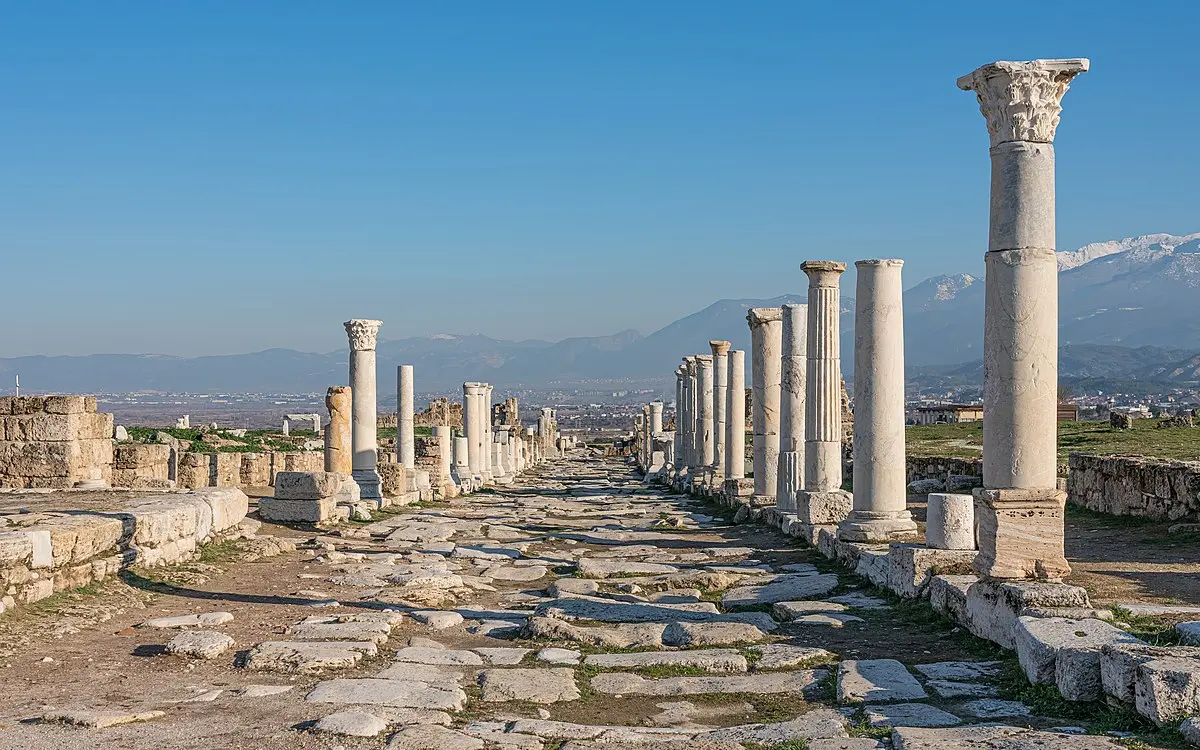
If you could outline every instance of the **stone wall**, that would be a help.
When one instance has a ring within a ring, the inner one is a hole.
[[[157,443],[139,443],[135,444],[118,444],[114,450],[114,463],[112,483],[114,487],[143,488],[167,488],[171,486],[170,463],[171,446]]]
[[[1162,461],[1138,457],[1102,456],[1074,453],[1069,456],[1067,483],[1068,502],[1096,511],[1116,515],[1142,516],[1154,519],[1200,521],[1200,462]]]
[[[193,489],[207,487],[264,487],[273,485],[275,474],[282,471],[313,472],[324,471],[324,453],[319,451],[279,452],[259,453],[225,452],[212,453],[186,452],[179,455],[176,477],[178,487]]]
[[[414,425],[418,427],[448,426],[462,428],[462,419],[463,405],[458,402],[452,402],[445,398],[439,398],[430,402],[425,410],[414,415]]]
[[[96,413],[96,398],[91,396],[28,396],[0,398],[0,487],[23,488],[67,488],[89,480],[112,481],[114,424],[112,414]]]
[[[129,499],[117,510],[95,511],[84,510],[46,511],[28,515],[27,524],[20,514],[8,517],[9,522],[0,533],[0,612],[17,604],[37,601],[58,592],[101,580],[133,565],[152,567],[194,559],[198,546],[234,532],[248,511],[248,497],[240,490],[228,488],[151,494]]]
[[[966,459],[943,457],[910,457],[906,458],[907,484],[912,485],[919,482],[923,492],[964,492],[976,487],[982,487],[983,464],[982,459]],[[934,487],[935,482],[941,485]]]

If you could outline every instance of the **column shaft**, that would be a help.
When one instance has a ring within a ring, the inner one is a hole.
[[[400,365],[397,369],[397,457],[400,464],[407,470],[415,469],[414,399],[414,369],[412,365]]]
[[[787,304],[782,307],[782,337],[780,415],[780,457],[776,495],[777,507],[789,511],[795,511],[797,499],[796,495],[803,487],[805,439],[805,391],[807,376],[807,304]]]
[[[731,345],[729,341],[709,341],[713,359],[713,405],[713,432],[714,454],[713,469],[717,481],[721,481],[725,474],[725,444],[727,437],[727,429],[728,353]]]
[[[779,413],[781,378],[782,318],[781,308],[751,308],[747,317],[751,332],[752,346],[753,456],[754,494],[762,502],[773,501],[777,482],[779,442]]]
[[[381,500],[379,475],[377,471],[377,414],[376,359],[375,345],[381,321],[355,319],[345,323],[350,345],[349,374],[352,396],[351,434],[352,450],[352,474],[360,489],[362,499]]]
[[[725,467],[727,479],[743,479],[745,470],[745,351],[731,350],[728,356],[728,380],[726,418]]]

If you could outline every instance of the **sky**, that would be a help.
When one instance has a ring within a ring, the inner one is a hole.
[[[341,322],[352,317],[381,318],[385,340],[448,332],[512,339],[603,335],[630,328],[648,333],[722,298],[766,298],[805,290],[799,264],[807,259],[903,258],[907,287],[937,273],[981,272],[988,217],[988,139],[973,94],[956,89],[955,78],[993,60],[1085,56],[1093,65],[1068,91],[1056,141],[1059,250],[1130,235],[1199,232],[1200,92],[1188,30],[1200,25],[1200,4],[1188,2],[1039,3],[1029,8],[982,3],[845,3],[588,0],[577,2],[305,2],[301,0],[0,3],[0,355],[113,353],[218,354],[282,347],[327,352],[347,345]]]

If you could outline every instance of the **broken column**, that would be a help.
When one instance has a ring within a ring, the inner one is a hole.
[[[902,261],[897,259],[858,260],[855,303],[854,388],[855,429],[853,447],[853,509],[839,527],[839,538],[847,541],[886,542],[914,535],[918,528],[906,507],[907,489],[905,441],[905,414]]]
[[[714,403],[713,410],[713,432],[714,454],[713,468],[716,482],[722,482],[725,472],[725,447],[726,435],[728,376],[728,355],[731,345],[730,341],[709,341],[713,360]]]
[[[754,497],[756,504],[773,505],[777,482],[779,441],[779,412],[781,377],[782,313],[781,308],[751,308],[747,316],[752,342],[752,400]]]
[[[842,489],[842,429],[840,351],[840,277],[846,268],[844,263],[832,261],[805,261],[800,268],[809,276],[808,309],[804,490],[798,495],[797,514],[803,523],[813,525],[839,524],[851,510],[851,496]]]
[[[797,493],[803,488],[805,431],[805,390],[807,363],[807,304],[787,304],[782,306],[782,339],[780,407],[779,456],[776,493],[776,507],[793,514],[797,507]]]
[[[1064,492],[1057,489],[1057,346],[1058,305],[1055,230],[1054,136],[1061,110],[1060,102],[1074,76],[1089,69],[1089,60],[1080,58],[990,63],[957,80],[958,88],[975,91],[990,136],[991,180],[989,246],[985,258],[984,395],[984,487],[975,492],[975,512],[980,548],[974,569],[990,578],[1060,578],[1071,572],[1064,554]]]
[[[382,321],[376,320],[354,319],[343,323],[348,335],[350,351],[349,376],[352,395],[351,432],[352,446],[352,474],[360,489],[362,500],[381,500],[380,476],[377,470],[377,433],[376,340]]]
[[[397,369],[397,460],[407,470],[414,470],[416,465],[415,460],[414,411],[414,369],[412,365],[400,365]]]
[[[351,423],[352,401],[350,386],[333,386],[328,388],[325,402],[329,416],[329,425],[324,434],[325,446],[325,471],[344,474],[351,474],[353,468],[352,459],[352,446]]]
[[[726,397],[726,424],[725,461],[726,493],[735,496],[740,495],[745,468],[745,353],[740,350],[731,350],[728,354],[728,385]]]

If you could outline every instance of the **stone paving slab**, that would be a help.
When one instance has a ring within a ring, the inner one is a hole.
[[[599,693],[615,695],[635,695],[668,696],[739,693],[803,693],[811,688],[826,673],[822,670],[801,670],[792,672],[773,672],[741,676],[706,677],[696,676],[650,679],[627,673],[607,673],[594,676],[591,680],[591,687]]]
[[[584,660],[585,665],[608,669],[631,669],[656,666],[667,666],[688,667],[713,672],[746,672],[748,668],[747,660],[738,651],[730,649],[706,649],[690,651],[644,652],[617,654],[589,654]]]
[[[371,641],[361,642],[346,641],[338,642],[273,641],[261,643],[250,650],[245,663],[246,669],[308,674],[330,669],[347,668],[355,665],[365,656],[376,656],[377,645]]]
[[[382,705],[406,708],[434,709],[449,711],[460,711],[465,707],[467,698],[465,692],[458,688],[448,689],[413,681],[366,678],[362,679],[334,679],[318,683],[304,699],[310,702],[344,704]]]
[[[871,660],[844,660],[839,665],[836,690],[838,703],[865,703],[900,701],[928,698],[927,694],[920,684],[899,661],[891,659],[875,659]]]

